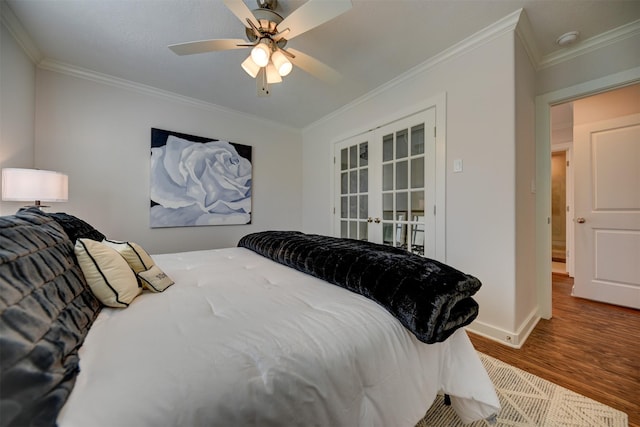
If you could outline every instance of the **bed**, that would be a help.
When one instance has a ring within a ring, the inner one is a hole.
[[[455,308],[447,307],[449,326],[430,330],[407,321],[407,302],[389,303],[379,291],[368,289],[332,269],[332,277],[319,278],[328,267],[341,264],[328,258],[336,249],[326,252],[323,263],[311,263],[302,254],[311,252],[313,260],[322,259],[322,250],[313,245],[295,249],[291,243],[317,240],[319,236],[277,232],[252,234],[241,239],[241,247],[158,255],[145,259],[174,282],[161,292],[139,291],[125,308],[102,307],[87,284],[77,253],[78,242],[99,241],[105,237],[82,220],[68,215],[23,211],[13,216],[0,218],[0,326],[2,373],[0,377],[0,420],[3,425],[116,426],[413,426],[423,417],[438,393],[450,394],[453,407],[464,423],[493,416],[500,406],[491,382],[462,326],[451,328],[451,317],[464,318]],[[43,302],[44,297],[63,301],[54,309]],[[55,297],[47,286],[53,283],[57,289]],[[56,265],[51,273],[41,265]],[[360,256],[348,265],[360,265]],[[37,274],[26,273],[38,265]]]

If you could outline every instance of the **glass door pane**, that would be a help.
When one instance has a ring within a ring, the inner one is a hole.
[[[436,162],[435,107],[335,144],[335,161],[335,184],[334,235],[358,239],[400,247],[417,254],[435,258],[436,246],[435,193]]]
[[[346,142],[339,147],[340,153],[336,157],[340,159],[339,165],[340,173],[338,213],[339,227],[339,236],[345,238],[368,240],[369,194],[369,141],[360,141],[355,143]]]
[[[425,226],[425,141],[424,122],[406,119],[382,128],[382,192],[382,227],[383,243],[389,245],[401,248],[424,256]]]

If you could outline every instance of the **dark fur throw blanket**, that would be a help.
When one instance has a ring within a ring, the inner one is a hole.
[[[478,304],[470,297],[477,292],[481,285],[479,280],[440,262],[409,253],[403,249],[356,240],[306,234],[290,231],[265,231],[244,236],[238,244],[270,259],[367,297],[383,306],[420,340],[427,343],[442,342],[456,330],[471,323],[478,315]]]

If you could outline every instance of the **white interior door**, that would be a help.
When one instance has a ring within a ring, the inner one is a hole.
[[[575,265],[574,296],[640,309],[640,113],[629,116],[578,126],[574,128],[574,169],[575,209],[574,213]]]
[[[370,241],[404,248],[412,252],[432,258],[436,257],[435,208],[436,200],[435,107],[336,144],[334,149],[335,167],[335,223],[334,234],[338,236]]]

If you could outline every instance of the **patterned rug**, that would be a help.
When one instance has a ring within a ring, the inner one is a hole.
[[[497,417],[497,423],[493,424],[483,420],[470,424],[462,424],[451,408],[445,405],[440,395],[424,417],[415,427],[487,427],[518,426],[573,427],[583,426],[596,427],[628,427],[628,418],[626,414],[512,366],[479,352],[482,361],[494,384],[502,406],[501,410]]]

